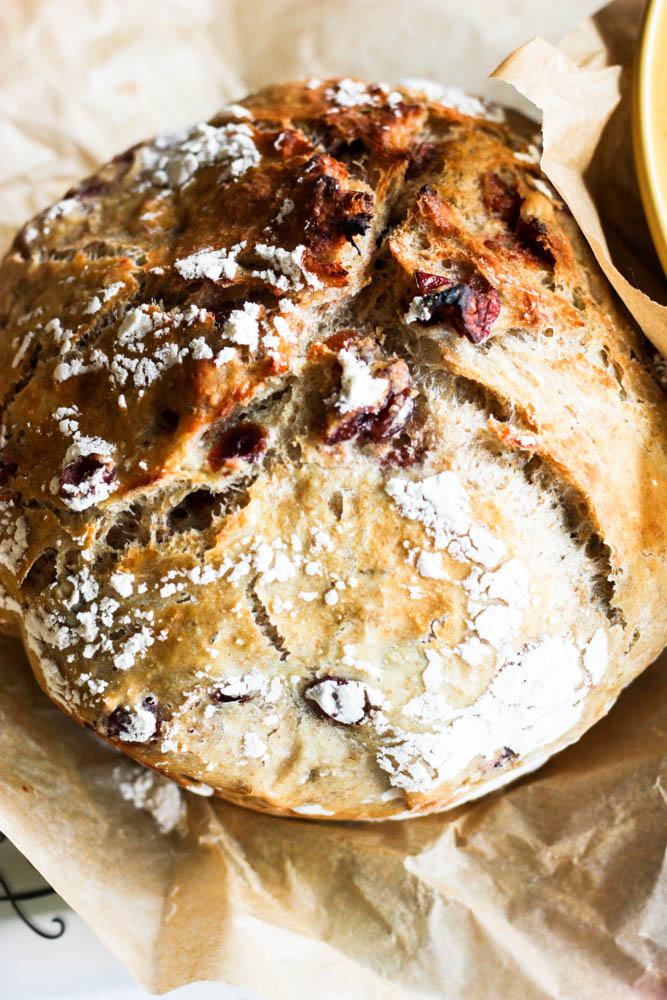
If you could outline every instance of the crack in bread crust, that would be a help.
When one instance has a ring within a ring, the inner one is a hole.
[[[528,480],[539,484],[544,491],[553,494],[561,507],[564,528],[582,549],[594,568],[590,599],[600,604],[611,624],[626,628],[627,624],[621,608],[614,604],[615,583],[610,551],[600,536],[589,496],[552,461],[548,453],[540,451],[535,425],[519,400],[500,396],[488,383],[461,375],[440,351],[436,342],[414,335],[404,327],[388,338],[393,350],[411,364],[412,371],[426,376],[431,383],[447,384],[448,390],[477,408],[487,416],[486,445],[492,452],[500,447],[511,451],[517,458],[517,463]],[[438,369],[421,364],[418,354],[429,346],[438,360]]]

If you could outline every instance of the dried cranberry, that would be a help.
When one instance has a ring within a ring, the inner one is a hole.
[[[411,390],[406,390],[395,395],[391,394],[386,404],[373,420],[369,427],[369,434],[374,440],[379,441],[393,437],[403,430],[413,414],[414,408],[414,399]]]
[[[209,693],[211,701],[221,704],[234,703],[244,703],[249,701],[252,697],[251,693],[233,694],[225,692],[223,689],[215,689]]]
[[[431,167],[435,159],[437,151],[437,145],[431,142],[422,142],[410,156],[405,175],[407,180],[413,179],[418,177]]]
[[[344,725],[353,725],[361,723],[372,707],[368,695],[368,691],[363,683],[343,677],[335,676],[326,676],[312,682],[304,689],[304,697],[314,711],[321,716]]]
[[[414,441],[411,436],[405,434],[400,436],[394,446],[382,456],[382,466],[397,466],[401,468],[406,468],[422,464],[429,449],[423,439],[422,435],[418,435]]]
[[[509,747],[506,746],[499,757],[498,757],[493,766],[497,768],[502,766],[512,760],[517,758],[518,754]]]
[[[108,189],[108,183],[102,180],[98,177],[94,176],[86,179],[77,186],[69,189],[64,196],[66,199],[77,198],[81,199],[99,196],[105,193]]]
[[[64,486],[79,486],[99,470],[104,469],[101,481],[107,484],[113,480],[116,470],[115,464],[107,458],[93,454],[79,456],[62,470],[60,478],[60,487],[61,493]]]
[[[110,713],[106,725],[106,734],[110,739],[122,738],[122,734],[128,732],[131,726],[131,721],[132,717],[128,708],[120,705]]]
[[[400,432],[412,416],[414,392],[408,367],[403,360],[395,359],[386,363],[377,365],[371,368],[373,377],[386,379],[387,387],[386,395],[373,406],[362,407],[356,410],[340,413],[334,405],[327,415],[324,438],[326,444],[333,445],[366,434],[377,441],[391,437]]]
[[[500,299],[496,290],[482,274],[474,273],[463,283],[456,284],[442,290],[425,296],[431,317],[423,322],[434,323],[452,321],[472,343],[479,343],[488,338],[492,327],[500,312]]]
[[[421,295],[428,294],[439,289],[448,284],[449,280],[446,276],[427,272],[419,269],[414,271],[414,280]]]
[[[143,699],[141,706],[144,716],[147,711],[154,717],[154,724],[152,729],[144,738],[142,726],[144,722],[141,718],[141,714],[132,712],[128,706],[119,705],[110,714],[106,722],[105,735],[112,739],[118,739],[125,742],[146,742],[159,737],[162,718],[160,707],[154,696],[150,695]]]
[[[480,181],[483,202],[490,214],[502,220],[513,234],[519,248],[551,269],[555,264],[555,258],[548,242],[548,233],[546,225],[539,219],[521,214],[523,202],[515,183],[511,184],[492,172],[487,172],[481,176]]]
[[[265,450],[268,443],[268,432],[265,428],[255,423],[247,421],[238,423],[224,431],[218,436],[208,454],[208,460],[211,467],[215,470],[219,469],[227,462],[237,458],[249,462],[255,462]]]
[[[357,411],[348,414],[343,418],[336,419],[330,423],[329,429],[326,430],[324,440],[327,445],[334,445],[351,439],[359,435],[367,426],[369,420],[368,413],[361,411]]]
[[[460,296],[458,304],[465,333],[473,343],[483,342],[489,335],[492,327],[500,312],[500,298],[495,288],[481,274],[474,274],[464,286]]]
[[[516,184],[510,184],[491,170],[481,175],[480,182],[482,200],[489,214],[502,220],[512,229],[516,226],[520,215],[521,199]]]

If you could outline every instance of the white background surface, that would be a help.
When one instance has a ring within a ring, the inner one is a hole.
[[[111,952],[102,945],[85,923],[58,898],[24,904],[40,928],[49,929],[52,915],[59,914],[66,920],[66,931],[62,938],[52,941],[39,938],[16,917],[8,904],[0,902],[0,1000],[141,1000],[149,995],[133,979]],[[462,22],[468,23],[471,48],[482,31],[490,36],[485,42],[485,60],[496,55],[498,59],[537,33],[555,42],[582,18],[600,5],[593,0],[485,0],[441,0],[452,9],[452,18],[460,30]],[[43,882],[8,843],[0,845],[0,869],[15,890],[39,887]],[[196,983],[169,994],[179,1000],[256,1000],[256,995],[244,990],[215,983]],[[476,52],[458,52],[450,83],[464,82],[470,85],[470,66],[475,64]],[[188,0],[171,0],[171,6],[187,7]],[[405,24],[409,26],[409,0],[405,0]],[[318,1000],[314,991],[307,1000]],[[443,51],[447,52],[447,41],[443,39]]]
[[[9,904],[0,902],[0,1000],[124,1000],[144,1000],[149,995],[133,979],[120,962],[97,938],[86,923],[56,896],[22,905],[38,927],[46,931],[56,930],[51,921],[55,915],[62,917],[66,925],[64,936],[55,940],[44,940],[27,927],[14,913]],[[5,842],[0,845],[0,870],[14,891],[39,888],[44,885],[43,880],[26,862],[11,844]],[[196,983],[171,992],[169,996],[179,1000],[257,1000],[256,994],[220,983]]]

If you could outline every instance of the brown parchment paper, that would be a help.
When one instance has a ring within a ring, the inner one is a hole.
[[[615,0],[569,34],[557,49],[538,37],[509,56],[492,75],[510,84],[542,110],[544,150],[541,165],[575,215],[607,277],[646,333],[663,353],[667,353],[667,282],[654,251],[643,213],[634,166],[631,133],[631,98],[633,59],[645,5],[644,0]]]
[[[442,815],[400,822],[359,825],[277,819],[179,791],[181,816],[170,833],[160,832],[154,801],[139,809],[121,791],[144,771],[68,720],[36,687],[17,642],[0,638],[0,827],[148,989],[161,992],[196,979],[222,979],[271,998],[505,1000],[617,1000],[667,997],[667,656],[648,669],[622,696],[610,715],[575,745],[508,789]],[[100,161],[148,134],[208,116],[224,101],[271,80],[301,75],[352,74],[374,78],[427,77],[480,90],[479,79],[517,43],[548,25],[556,39],[593,4],[562,0],[553,11],[547,0],[479,0],[462,11],[459,0],[359,0],[227,2],[211,0],[2,0],[0,17],[0,240],[4,248],[16,226]],[[626,113],[627,75],[642,4],[621,0],[571,34],[560,49],[536,40],[507,59],[497,74],[545,111],[545,168],[583,227],[610,280],[650,337],[665,349],[664,287],[635,195]]]

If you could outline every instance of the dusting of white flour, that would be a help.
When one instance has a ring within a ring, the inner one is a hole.
[[[114,768],[114,776],[123,799],[151,815],[161,833],[166,834],[176,831],[183,835],[185,831],[186,817],[186,807],[182,792],[178,785],[150,770],[132,766],[120,765]]]

